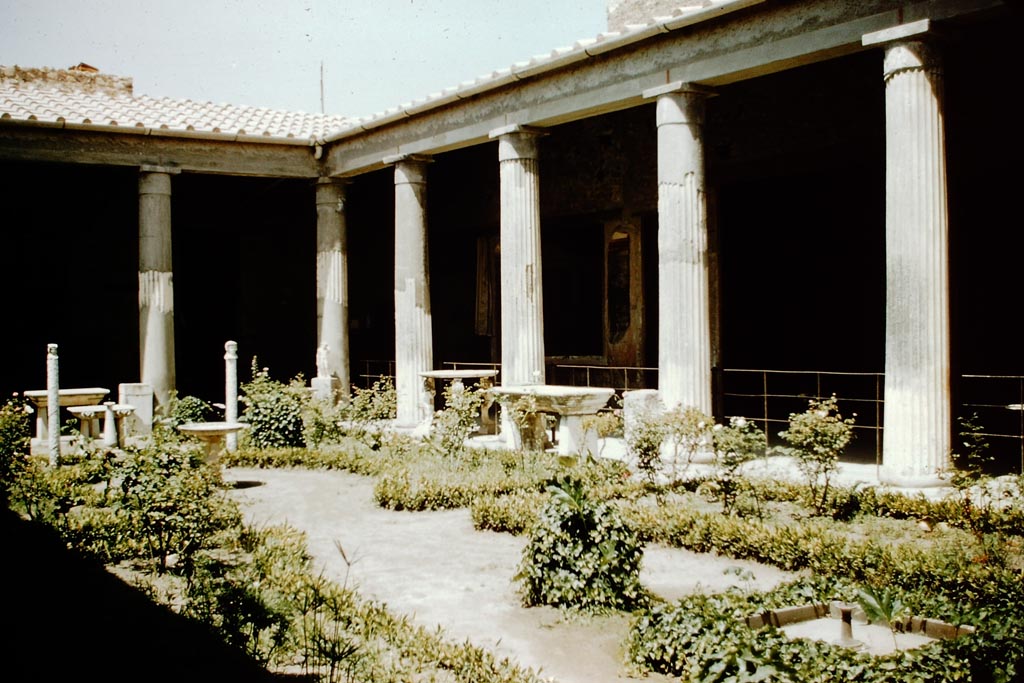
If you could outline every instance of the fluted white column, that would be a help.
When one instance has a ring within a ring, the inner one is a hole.
[[[507,386],[523,384],[545,383],[542,275],[538,155],[538,139],[540,131],[520,126],[510,126],[491,132],[491,138],[497,138],[500,179],[500,254],[501,290],[501,384]]]
[[[348,286],[347,239],[344,180],[320,178],[316,188],[317,224],[317,296],[318,348],[327,345],[328,366],[331,376],[337,378],[342,397],[348,397],[350,388],[348,316]]]
[[[430,158],[410,155],[389,158],[384,161],[395,165],[395,305],[396,359],[397,426],[409,427],[420,425],[432,415],[433,397],[427,402],[419,372],[433,370],[432,333],[428,262],[426,166]]]
[[[139,267],[140,357],[141,382],[152,386],[157,410],[166,408],[171,392],[175,391],[174,304],[172,274],[171,219],[171,175],[175,170],[152,167],[142,167],[139,179]]]
[[[712,415],[711,338],[709,272],[703,139],[705,101],[709,93],[686,84],[673,84],[644,94],[657,97],[656,118],[658,141],[658,178],[659,334],[659,390],[663,404],[668,408],[679,406],[695,408],[708,415]]]
[[[947,467],[951,445],[950,355],[947,198],[943,112],[942,73],[937,50],[920,36],[899,36],[913,30],[903,26],[895,30],[899,39],[885,42],[884,70],[886,113],[886,309],[884,421],[882,481],[893,484],[917,486],[941,483],[937,474]],[[918,22],[918,28],[927,29],[927,22]]]

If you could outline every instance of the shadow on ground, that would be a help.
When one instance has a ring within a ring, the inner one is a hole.
[[[150,600],[147,596],[106,571],[101,565],[69,550],[52,529],[23,519],[6,508],[0,511],[0,537],[4,542],[4,559],[0,573],[0,585],[7,594],[4,615],[4,660],[0,667],[0,680],[15,682],[30,681],[102,680],[106,682],[243,681],[253,683],[289,680],[272,674],[203,627]]]

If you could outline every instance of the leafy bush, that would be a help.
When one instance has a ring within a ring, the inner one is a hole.
[[[827,504],[831,477],[838,471],[839,458],[853,436],[854,418],[843,419],[838,409],[835,395],[825,400],[810,400],[807,412],[789,415],[789,427],[778,435],[789,444],[789,452],[795,456],[798,468],[806,477],[811,497],[811,503],[817,514],[823,514]]]
[[[625,430],[625,443],[628,455],[634,461],[639,472],[652,484],[656,483],[661,469],[661,448],[666,436],[666,425],[660,414],[653,410],[641,410],[633,417],[629,428]]]
[[[206,465],[196,452],[187,448],[149,447],[129,450],[120,471],[120,495],[115,501],[114,509],[124,515],[133,535],[146,549],[148,556],[157,560],[160,573],[167,570],[170,556],[177,555],[180,570],[187,574],[191,569],[191,561],[196,552],[204,547],[215,532],[237,521],[237,508],[226,498],[214,495],[221,486],[219,469]]]
[[[267,368],[260,369],[254,356],[251,363],[252,381],[241,385],[242,396],[238,399],[245,404],[241,420],[250,426],[241,433],[243,442],[256,448],[298,447],[305,445],[303,417],[304,407],[309,401],[309,394],[299,374],[289,386],[272,379]]]
[[[443,391],[445,409],[435,412],[432,428],[433,441],[443,454],[458,455],[464,451],[466,439],[479,428],[480,411],[484,398],[483,389],[467,389],[460,384],[450,383]]]
[[[519,583],[524,606],[549,605],[576,608],[585,611],[599,611],[611,609],[631,609],[645,602],[646,595],[639,581],[643,545],[637,536],[621,519],[615,509],[605,502],[594,502],[589,499],[583,484],[578,480],[566,477],[558,485],[549,487],[550,497],[530,535],[516,578]]]
[[[26,460],[30,452],[31,427],[28,409],[28,403],[25,399],[15,395],[0,405],[0,506],[6,506],[10,489],[26,465]]]
[[[766,443],[766,437],[754,424],[741,417],[731,417],[728,425],[716,424],[711,431],[711,438],[715,454],[716,469],[713,478],[716,486],[713,490],[721,501],[725,512],[729,514],[733,512],[740,492],[746,482],[740,475],[740,468],[746,463],[764,454]]]
[[[209,403],[195,396],[190,395],[179,398],[174,394],[169,403],[168,414],[169,426],[174,427],[183,424],[209,421],[214,413],[214,407]]]

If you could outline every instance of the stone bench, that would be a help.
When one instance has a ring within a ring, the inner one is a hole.
[[[68,407],[68,411],[79,419],[80,426],[79,431],[85,439],[100,439],[104,445],[114,447],[124,444],[126,435],[125,420],[135,413],[135,406],[128,404],[123,404],[107,401],[100,405],[80,406],[74,406]],[[100,418],[103,418],[103,430],[100,429]]]
[[[109,389],[98,387],[90,387],[88,388],[80,388],[60,389],[58,393],[60,407],[96,406],[109,394]],[[26,390],[23,395],[32,402],[36,415],[36,427],[34,441],[44,444],[48,441],[49,436],[48,413],[48,390]],[[61,426],[57,425],[58,431]]]

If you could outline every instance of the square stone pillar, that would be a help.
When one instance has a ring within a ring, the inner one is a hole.
[[[939,54],[927,35],[927,19],[863,36],[864,45],[884,45],[886,124],[886,309],[883,465],[880,474],[885,483],[908,486],[940,485],[939,473],[949,466],[952,427],[951,420],[947,186],[943,115],[943,82]]]
[[[645,97],[657,97],[658,176],[659,340],[659,390],[663,404],[669,409],[679,406],[695,408],[708,416],[713,413],[712,390],[709,265],[703,130],[705,102],[711,91],[690,84],[674,83],[644,93]]]
[[[350,390],[348,304],[348,291],[347,236],[345,206],[345,186],[348,182],[341,179],[319,178],[316,188],[317,225],[317,250],[316,261],[317,295],[318,349],[326,346],[329,377],[335,379],[342,399],[347,397]]]
[[[385,162],[395,166],[395,303],[397,420],[396,425],[402,427],[415,427],[424,424],[433,415],[433,396],[426,398],[420,374],[433,369],[432,334],[428,262],[426,169],[429,157],[409,155],[385,158]]]

